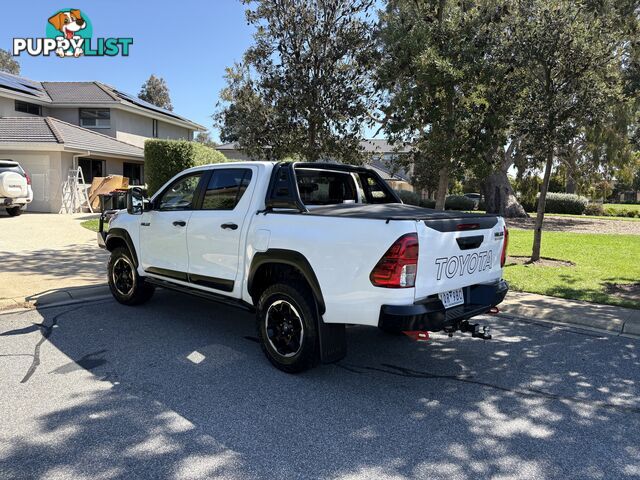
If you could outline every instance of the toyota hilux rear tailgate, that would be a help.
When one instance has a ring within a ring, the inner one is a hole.
[[[451,304],[460,303],[456,298],[459,289],[472,285],[494,282],[502,277],[501,257],[505,234],[505,224],[501,217],[486,215],[471,216],[467,214],[456,215],[455,211],[447,218],[438,218],[426,219],[417,223],[417,232],[419,240],[419,254],[415,292],[416,301],[434,294],[441,294],[451,292],[451,298],[447,298]]]

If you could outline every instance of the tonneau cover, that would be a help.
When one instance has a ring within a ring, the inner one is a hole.
[[[311,207],[305,215],[333,216],[340,217],[387,220],[438,220],[461,219],[497,219],[496,215],[470,213],[455,211],[442,211],[410,205],[397,203],[388,203],[386,204],[343,204],[315,207]]]

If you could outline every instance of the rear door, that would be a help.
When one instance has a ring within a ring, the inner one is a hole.
[[[453,213],[451,218],[430,219],[418,222],[417,231],[419,238],[419,254],[416,284],[416,299],[420,299],[432,294],[445,292],[480,283],[486,283],[500,279],[502,274],[500,262],[504,235],[504,222],[501,218],[492,216],[462,217],[456,219]]]
[[[256,184],[257,168],[252,166],[234,167],[221,166],[212,169],[206,181],[201,207],[192,213],[187,230],[189,262],[189,277],[192,284],[223,292],[230,292],[234,290],[240,262],[241,240],[248,221],[247,217],[253,212],[249,212],[252,194]]]

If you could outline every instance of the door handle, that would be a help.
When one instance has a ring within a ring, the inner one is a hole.
[[[225,223],[221,225],[221,228],[226,229],[236,230],[238,227],[238,225],[234,223]]]
[[[186,222],[181,220],[177,221],[174,221],[173,224],[175,226],[183,227],[186,226]]]
[[[150,222],[141,222],[140,225],[143,226],[149,226],[151,225]]]

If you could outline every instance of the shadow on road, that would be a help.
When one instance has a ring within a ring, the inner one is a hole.
[[[159,290],[151,302],[139,308],[126,308],[111,301],[39,312],[50,343],[70,358],[69,364],[48,371],[44,357],[37,368],[49,375],[72,375],[84,369],[95,375],[95,388],[37,419],[45,437],[63,439],[54,446],[44,442],[20,440],[0,462],[16,478],[28,471],[30,478],[44,478],[51,471],[91,472],[92,478],[431,478],[476,478],[500,476],[530,478],[618,478],[640,472],[640,362],[636,340],[559,330],[543,326],[492,320],[495,340],[490,342],[467,338],[437,336],[428,344],[413,343],[402,337],[391,337],[371,328],[349,327],[349,355],[344,361],[295,376],[282,373],[269,366],[255,341],[253,316],[225,307]]]
[[[3,273],[15,273],[27,276],[42,275],[49,277],[70,278],[87,276],[87,275],[104,277],[105,267],[108,257],[104,251],[91,244],[81,244],[62,248],[0,253],[0,265]]]

